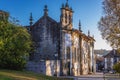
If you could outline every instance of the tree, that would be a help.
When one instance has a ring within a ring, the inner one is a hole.
[[[98,24],[98,28],[100,31],[103,39],[107,40],[108,44],[109,42],[112,47],[117,49],[120,50],[120,0],[104,0],[103,2],[103,6],[104,14],[101,18]]]
[[[26,28],[13,24],[10,23],[5,21],[0,21],[0,68],[12,69],[19,70],[23,69],[24,68],[26,63],[26,59],[30,52],[32,48],[31,49],[32,43],[31,37]]]

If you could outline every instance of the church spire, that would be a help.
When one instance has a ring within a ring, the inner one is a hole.
[[[32,12],[31,14],[30,12],[30,20],[29,18],[30,22],[30,26],[32,26],[33,22]]]
[[[48,12],[47,5],[45,5],[44,10],[44,16],[48,16]]]
[[[81,27],[81,23],[79,19],[79,31],[81,31],[82,33]]]

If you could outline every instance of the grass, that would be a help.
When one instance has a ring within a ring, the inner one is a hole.
[[[0,76],[0,80],[15,80],[12,78],[7,76],[1,75]]]
[[[72,80],[74,79],[66,78],[60,78],[48,76],[41,74],[34,73],[32,72],[25,71],[21,71],[7,70],[0,70],[0,80]]]

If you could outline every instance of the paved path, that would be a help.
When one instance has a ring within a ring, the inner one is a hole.
[[[97,74],[87,75],[81,75],[75,78],[75,80],[104,80],[103,75],[103,73],[95,73]]]
[[[97,73],[95,74],[90,75],[86,75],[74,76],[62,76],[63,79],[65,77],[70,78],[74,78],[76,80],[104,80],[103,77],[103,73]]]
[[[81,75],[75,78],[75,80],[120,80],[120,78],[114,77],[106,77],[105,79],[103,73],[95,73],[97,74],[89,75]],[[108,74],[112,76],[114,75],[112,74]]]
[[[97,73],[95,74],[90,75],[86,75],[74,76],[61,76],[64,78],[65,77],[70,78],[74,78],[74,80],[115,80],[120,80],[120,78],[111,78],[113,77],[106,78],[104,79],[104,77],[103,73]]]
[[[107,79],[106,77],[106,79],[102,78],[96,78],[92,77],[94,78],[79,78],[74,80],[120,80],[120,79],[111,78]]]
[[[94,78],[78,78],[74,80],[105,80],[102,78],[96,78],[92,77]]]

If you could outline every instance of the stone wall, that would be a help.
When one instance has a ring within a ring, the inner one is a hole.
[[[60,61],[58,60],[44,60],[46,61],[34,62],[36,61],[31,61],[27,62],[26,66],[28,66],[26,68],[27,70],[35,72],[40,73],[51,76],[58,75],[60,75]]]
[[[46,74],[46,62],[44,61],[37,62],[33,61],[28,61],[26,65],[26,69],[29,71],[31,71],[39,73]]]
[[[45,17],[41,18],[37,23],[34,23],[36,24],[32,26],[31,32],[33,39],[33,40],[35,43],[35,50],[36,48],[34,55],[35,53],[34,58],[34,60],[37,61],[41,60],[39,59],[48,60],[54,60],[56,58],[55,55],[56,54],[60,53],[59,52],[59,48],[58,50],[59,44],[59,30],[57,22],[53,21],[51,18],[47,17]]]

